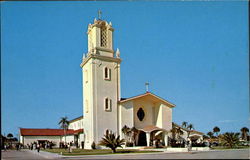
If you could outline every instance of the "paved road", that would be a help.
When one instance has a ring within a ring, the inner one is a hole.
[[[24,150],[20,151],[12,150],[6,150],[8,151],[4,151],[0,152],[2,153],[2,160],[41,160],[45,159],[44,157],[39,154],[41,153],[32,153],[28,151]]]
[[[57,157],[43,152],[39,153],[30,151],[2,151],[2,160],[31,160],[54,159],[66,160],[87,159],[250,159],[250,154],[249,156],[250,150],[248,149],[242,149],[240,150],[225,150],[217,151],[219,150],[209,151],[197,152],[175,153],[157,153],[151,154],[153,153],[141,154],[125,154],[117,155],[119,154],[111,155],[93,155],[89,156],[65,157]]]
[[[104,155],[100,156],[76,157],[69,157],[65,159],[69,159],[115,159],[250,159],[249,154],[249,150],[247,149],[243,149],[245,150],[232,150],[210,151],[196,152],[176,153],[170,153],[144,154],[138,154],[134,155],[130,154],[122,155]]]

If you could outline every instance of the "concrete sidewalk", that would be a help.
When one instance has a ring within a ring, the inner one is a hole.
[[[47,159],[61,159],[63,156],[56,153],[52,153],[39,150],[41,151],[39,152],[36,151],[38,150],[26,150],[26,151],[31,153],[37,155],[41,156]]]

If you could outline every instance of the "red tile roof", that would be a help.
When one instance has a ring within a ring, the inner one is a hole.
[[[59,136],[64,135],[64,130],[62,129],[36,129],[24,128],[20,128],[20,134],[23,136]],[[68,129],[66,132],[67,135],[71,135],[81,133],[83,132],[83,129],[74,130],[72,129]]]

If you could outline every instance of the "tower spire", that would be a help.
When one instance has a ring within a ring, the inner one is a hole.
[[[102,14],[101,10],[98,10],[98,19],[101,20],[101,14]]]
[[[149,92],[149,83],[147,81],[145,84],[146,88],[146,92]]]

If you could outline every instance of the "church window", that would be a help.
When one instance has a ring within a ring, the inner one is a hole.
[[[142,121],[144,119],[145,115],[145,113],[143,109],[141,108],[140,108],[137,113],[137,116],[140,121]]]
[[[88,102],[88,100],[85,100],[85,107],[86,105],[85,110],[86,108],[85,112],[88,113],[89,109]]]
[[[101,47],[107,47],[107,31],[106,27],[102,27],[101,30]]]
[[[104,107],[106,111],[111,111],[112,104],[112,100],[108,98],[105,98],[105,102],[103,103],[105,103]]]
[[[104,79],[106,80],[110,80],[111,78],[111,69],[110,69],[106,67],[104,69]]]
[[[85,83],[88,83],[88,72],[89,71],[85,70]]]

